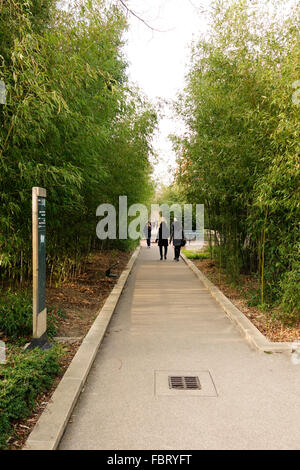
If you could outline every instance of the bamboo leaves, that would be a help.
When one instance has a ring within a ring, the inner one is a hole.
[[[215,2],[210,35],[200,41],[193,51],[193,57],[185,91],[177,104],[177,110],[186,121],[188,132],[183,138],[173,139],[179,162],[178,181],[185,190],[186,198],[191,202],[205,202],[208,225],[220,234],[219,256],[233,280],[239,273],[240,268],[244,272],[256,272],[260,281],[260,303],[279,303],[288,315],[300,316],[299,289],[289,289],[288,284],[294,285],[295,279],[300,279],[299,266],[300,171],[300,109],[293,101],[293,89],[291,85],[300,77],[299,4],[288,13],[285,2],[281,1],[271,14],[267,7],[245,0],[225,0]],[[291,298],[287,299],[285,288],[290,292]]]
[[[75,266],[95,242],[95,208],[103,202],[117,202],[119,194],[127,194],[131,202],[144,202],[152,192],[149,157],[152,151],[150,142],[156,123],[155,111],[139,97],[139,92],[131,87],[126,76],[126,64],[122,52],[122,35],[127,21],[117,8],[106,8],[105,2],[99,0],[74,2],[68,11],[58,9],[54,0],[10,0],[1,4],[0,35],[0,79],[7,84],[7,105],[0,108],[0,202],[1,208],[0,231],[1,275],[23,279],[31,273],[31,228],[30,195],[32,186],[47,187],[47,261],[51,274],[62,280]]]

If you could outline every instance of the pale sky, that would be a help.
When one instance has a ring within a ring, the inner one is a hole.
[[[212,0],[124,0],[133,11],[154,28],[165,32],[152,31],[132,15],[128,15],[129,31],[125,36],[128,42],[125,49],[129,62],[129,78],[138,85],[150,99],[154,101],[160,98],[171,101],[175,99],[178,91],[182,91],[185,85],[185,75],[187,71],[190,58],[190,43],[199,40],[202,34],[207,35],[209,27],[209,13],[211,6]],[[171,142],[167,139],[170,133],[184,133],[183,123],[177,122],[171,114],[171,106],[166,105],[165,110],[166,116],[160,120],[159,130],[153,142],[159,157],[159,161],[155,166],[154,179],[168,185],[172,180],[172,170],[174,170],[176,157],[172,150]],[[270,12],[274,11],[273,7],[277,4],[277,0],[260,0],[252,6]],[[284,17],[292,6],[300,0],[287,0],[285,7],[279,10],[279,14]]]
[[[125,50],[129,63],[129,78],[139,86],[151,101],[155,101],[160,98],[168,100],[175,100],[178,91],[184,89],[184,79],[190,55],[190,45],[193,39],[198,39],[201,33],[207,31],[208,24],[207,13],[203,12],[209,8],[210,0],[127,0],[127,5],[144,20],[154,28],[165,32],[152,31],[132,15],[127,16],[130,26],[129,31],[126,35],[127,43]],[[175,122],[171,115],[171,108],[166,105],[164,109],[166,116],[160,120],[159,129],[153,143],[159,157],[159,162],[155,165],[154,178],[165,184],[171,183],[172,178],[172,171],[175,167],[175,161],[176,157],[172,150],[168,135],[182,129],[182,124]]]

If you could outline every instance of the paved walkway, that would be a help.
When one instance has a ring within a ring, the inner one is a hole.
[[[60,449],[282,449],[300,449],[300,365],[293,365],[287,356],[278,354],[268,355],[251,350],[248,345],[220,307],[183,261],[173,262],[173,249],[167,261],[158,261],[158,247],[143,248],[121,297],[88,379],[60,445]],[[168,386],[168,375],[199,375],[202,388],[200,391],[182,390],[171,391]]]

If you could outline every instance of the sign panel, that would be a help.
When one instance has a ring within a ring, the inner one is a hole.
[[[33,251],[33,340],[32,345],[42,346],[46,341],[47,315],[45,299],[46,285],[46,191],[44,188],[34,187],[32,189],[32,229]]]
[[[46,248],[45,250],[46,242],[46,198],[42,197],[38,197],[38,293],[37,312],[38,314],[45,309],[45,296],[46,274]]]

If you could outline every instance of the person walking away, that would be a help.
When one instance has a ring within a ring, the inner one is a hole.
[[[150,248],[151,246],[151,237],[152,225],[150,221],[149,220],[144,229],[145,237],[147,240],[147,247]]]
[[[164,248],[164,257],[165,261],[167,259],[168,243],[168,229],[167,225],[165,221],[161,221],[158,232],[158,237],[156,240],[158,243],[160,254],[160,260],[163,260],[163,246]]]
[[[173,240],[174,252],[174,259],[175,261],[179,261],[179,259],[181,247],[185,245],[185,242],[183,229],[181,223],[175,217],[174,221],[171,226],[171,228],[170,245]]]

